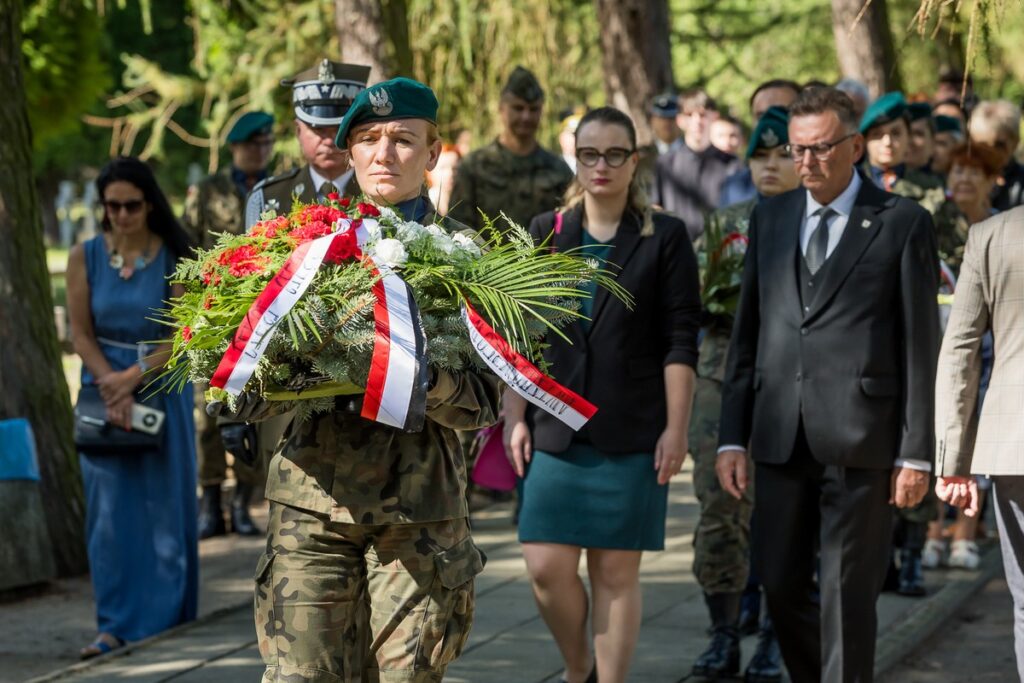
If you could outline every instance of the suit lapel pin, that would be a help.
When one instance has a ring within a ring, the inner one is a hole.
[[[867,219],[864,219],[861,224],[861,228],[865,229],[869,228],[871,225],[871,221]]]

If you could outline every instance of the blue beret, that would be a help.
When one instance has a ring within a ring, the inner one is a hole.
[[[770,149],[788,143],[788,124],[789,118],[788,111],[782,107],[771,106],[758,121],[751,135],[745,158],[750,159],[758,148]]]
[[[651,115],[664,118],[675,118],[679,112],[678,99],[673,93],[665,93],[654,98],[651,104],[650,111]]]
[[[399,77],[374,85],[359,93],[342,120],[335,141],[337,146],[343,149],[347,148],[347,135],[352,126],[364,123],[416,118],[435,123],[439,104],[433,91],[427,86],[409,78]]]
[[[236,122],[228,133],[227,142],[232,143],[238,143],[245,142],[257,135],[271,134],[274,121],[273,115],[261,111],[244,113]]]
[[[890,92],[879,97],[867,108],[861,120],[859,128],[861,133],[865,133],[872,128],[902,118],[907,110],[907,103],[902,93],[898,92]]]
[[[937,132],[950,132],[962,134],[963,132],[963,127],[959,118],[942,115],[934,116]]]

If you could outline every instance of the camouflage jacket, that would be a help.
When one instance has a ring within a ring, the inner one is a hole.
[[[309,166],[305,165],[266,179],[255,185],[246,200],[244,216],[246,230],[260,220],[261,213],[271,209],[282,215],[291,211],[293,199],[297,198],[302,202],[309,204],[318,201],[317,189],[310,173]],[[339,180],[344,186],[338,188],[339,193],[345,196],[354,196],[360,193],[358,186],[351,171],[343,175]]]
[[[303,422],[294,424],[282,449],[274,456],[269,467],[266,496],[269,500],[330,516],[331,521],[366,525],[419,523],[466,517],[468,513],[465,493],[467,470],[456,430],[478,429],[497,421],[501,381],[489,373],[466,371],[456,373],[438,370],[434,385],[427,394],[427,421],[421,432],[405,432],[360,417],[359,413],[342,410],[319,414]]]
[[[525,228],[534,216],[558,207],[574,175],[562,159],[538,146],[534,152],[526,156],[515,155],[496,141],[468,155],[459,165],[450,199],[448,216],[478,231],[484,225],[478,210],[495,220],[502,211],[511,219]]]
[[[947,200],[940,207],[934,216],[935,232],[939,255],[941,259],[952,271],[958,277],[968,233],[969,224],[967,219],[952,200]]]
[[[196,245],[204,249],[211,249],[216,239],[215,234],[225,232],[238,235],[244,228],[244,197],[233,180],[229,170],[208,177],[189,188],[186,199],[183,220],[184,226]]]
[[[917,202],[934,216],[945,199],[945,189],[942,179],[930,173],[912,168],[907,168],[903,176],[896,181],[890,191],[894,194],[911,199]],[[865,177],[872,178],[871,168],[865,165],[864,172]]]

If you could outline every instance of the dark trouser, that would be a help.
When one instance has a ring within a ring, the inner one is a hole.
[[[1015,653],[1020,681],[1024,682],[1024,476],[993,476],[994,499],[1005,575],[1013,600]]]
[[[753,564],[761,579],[784,659],[793,683],[871,683],[873,676],[877,622],[875,604],[882,586],[888,562],[892,525],[892,510],[889,504],[891,470],[870,470],[821,464],[813,458],[801,426],[792,458],[782,465],[758,463],[755,469],[757,497],[753,525]],[[815,585],[816,558],[820,550],[820,585]]]

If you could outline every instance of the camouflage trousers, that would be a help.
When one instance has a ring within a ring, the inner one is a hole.
[[[742,499],[737,500],[721,488],[715,471],[721,406],[721,377],[723,372],[728,339],[709,333],[701,343],[694,400],[689,432],[689,448],[694,461],[693,486],[700,505],[700,514],[693,538],[694,552],[693,571],[705,594],[741,593],[746,586],[749,573],[750,521],[753,504],[753,462],[747,457],[748,487]]]
[[[474,611],[474,577],[483,569],[483,556],[472,542],[467,518],[403,525],[360,525],[331,522],[328,516],[271,502],[267,549],[256,571],[255,618],[260,652],[266,666],[263,683],[432,683],[441,681],[448,665],[460,655],[471,628]]]

